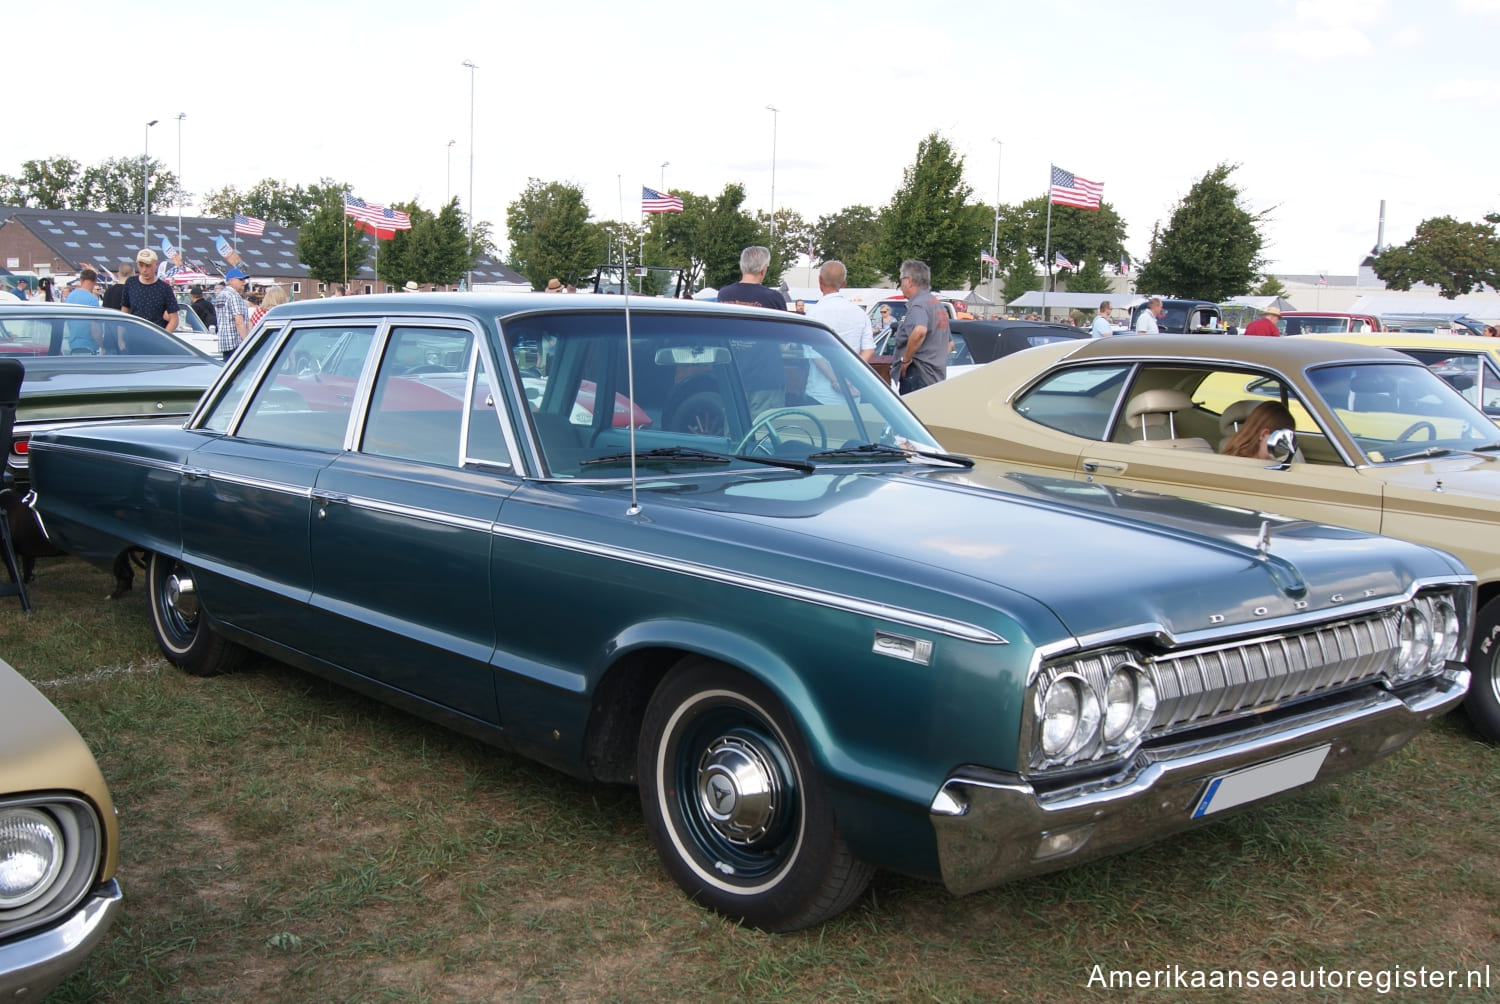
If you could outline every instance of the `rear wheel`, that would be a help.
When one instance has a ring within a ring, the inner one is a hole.
[[[1490,742],[1500,742],[1500,597],[1487,603],[1478,613],[1468,664],[1471,672],[1470,688],[1465,700],[1465,709],[1476,729]]]
[[[148,576],[152,625],[159,647],[169,662],[195,676],[214,676],[231,671],[242,662],[246,654],[243,648],[222,638],[209,624],[201,612],[192,571],[188,566],[169,556],[152,552],[148,562]]]
[[[800,734],[779,701],[765,686],[719,663],[695,659],[664,678],[647,709],[638,750],[638,775],[645,818],[659,855],[676,882],[696,901],[726,916],[769,931],[789,931],[816,924],[843,911],[862,893],[874,868],[854,858],[839,835],[829,801]]]

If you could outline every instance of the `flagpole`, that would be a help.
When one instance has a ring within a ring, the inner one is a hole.
[[[1003,153],[1003,145],[998,138],[993,138],[997,145],[997,177],[996,198],[992,238],[991,255],[994,260],[990,263],[991,275],[991,300],[993,305],[997,297],[997,290],[996,283],[998,276],[998,230],[1000,207],[1001,157]]]
[[[344,201],[341,218],[345,220],[342,228],[343,244],[343,279],[344,291],[347,296],[349,283],[348,270],[348,250],[347,246],[348,214],[348,189],[346,184],[344,188]]]
[[[1042,291],[1042,318],[1044,322],[1047,318],[1047,288],[1051,278],[1050,235],[1050,226],[1052,214],[1051,184],[1052,172],[1055,165],[1049,165],[1049,178],[1047,190],[1047,211],[1046,232],[1044,248],[1044,267],[1046,271]]]

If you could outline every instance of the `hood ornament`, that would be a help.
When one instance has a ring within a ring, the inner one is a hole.
[[[1270,520],[1262,520],[1260,528],[1257,543],[1257,550],[1262,560],[1266,559],[1269,555],[1270,543]]]

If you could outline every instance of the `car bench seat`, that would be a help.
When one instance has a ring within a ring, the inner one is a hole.
[[[1192,406],[1191,398],[1184,392],[1170,388],[1159,388],[1138,393],[1128,402],[1125,413],[1125,420],[1131,444],[1158,448],[1213,452],[1212,444],[1200,437],[1177,437],[1176,418],[1178,413],[1190,410]]]

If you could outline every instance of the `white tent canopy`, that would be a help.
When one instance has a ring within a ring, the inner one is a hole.
[[[1439,297],[1427,298],[1365,295],[1356,298],[1348,312],[1367,314],[1379,317],[1386,314],[1429,314],[1453,317],[1466,315],[1479,320],[1492,321],[1500,318],[1500,299],[1459,298],[1451,300]]]
[[[1143,302],[1148,298],[1133,294],[1120,295],[1107,293],[1093,293],[1043,292],[1039,290],[1032,290],[1009,302],[1007,306],[1013,308],[1045,308],[1096,310],[1103,301],[1108,300],[1115,310],[1128,310]]]

